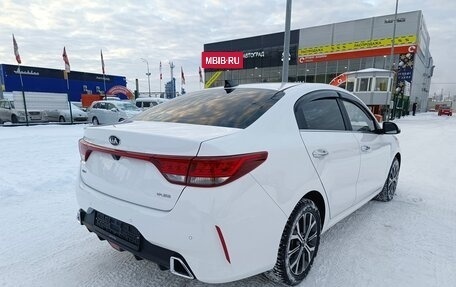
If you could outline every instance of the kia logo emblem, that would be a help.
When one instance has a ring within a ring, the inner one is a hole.
[[[116,146],[120,144],[120,139],[115,136],[111,136],[109,137],[109,141],[112,145]]]

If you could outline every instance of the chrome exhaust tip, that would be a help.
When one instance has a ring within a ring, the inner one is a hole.
[[[190,270],[190,268],[179,258],[172,256],[170,258],[170,272],[175,275],[177,275],[183,277],[187,279],[195,279],[195,278]]]

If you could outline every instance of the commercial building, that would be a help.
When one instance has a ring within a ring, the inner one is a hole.
[[[71,101],[81,101],[81,95],[86,94],[104,94],[106,86],[107,94],[114,94],[124,99],[134,96],[126,90],[126,78],[123,76],[107,75],[72,71],[68,74],[68,86],[63,70],[35,67],[0,64],[0,95],[11,93],[14,91],[22,91],[22,85],[25,92],[63,93],[68,94]]]
[[[430,82],[433,71],[433,62],[429,47],[430,39],[421,10],[397,14],[397,21],[394,15],[387,15],[300,29],[291,31],[290,37],[289,72],[288,82],[306,82],[329,83],[335,78],[345,73],[368,69],[389,70],[394,66],[393,81],[386,82],[381,79],[382,85],[375,84],[374,76],[366,80],[361,80],[362,76],[357,77],[356,83],[347,86],[348,90],[370,92],[380,88],[385,90],[388,94],[383,105],[388,107],[401,109],[404,113],[408,110],[408,103],[417,101],[418,105],[418,110],[425,111],[429,94]],[[283,44],[284,32],[214,43],[204,44],[204,51],[242,51],[244,55],[244,68],[239,70],[221,70],[205,69],[206,87],[223,85],[224,80],[233,80],[241,84],[259,82],[281,82],[281,77],[283,54]],[[394,49],[391,49],[394,35]]]

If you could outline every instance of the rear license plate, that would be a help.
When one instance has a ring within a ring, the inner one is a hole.
[[[111,235],[115,237],[109,236],[116,241],[118,237],[119,238],[129,243],[135,247],[135,249],[138,249],[140,244],[141,236],[140,232],[133,226],[129,224],[111,217],[100,212],[96,211],[95,216],[95,220],[94,224],[98,227]]]

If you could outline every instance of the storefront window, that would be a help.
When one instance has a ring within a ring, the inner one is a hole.
[[[365,57],[367,58],[362,58],[361,60],[360,69],[373,68],[374,64],[374,57]]]
[[[317,63],[308,63],[305,72],[305,82],[309,82],[311,83],[315,82],[315,78],[316,68]]]
[[[348,70],[351,71],[356,71],[361,69],[361,59],[350,59]]]
[[[327,66],[327,62],[319,62],[318,64],[317,62],[316,73],[316,82],[319,83],[326,83],[326,76]]]
[[[338,69],[337,73],[340,74],[344,73],[348,71],[349,61],[347,60],[339,60],[338,63]]]

